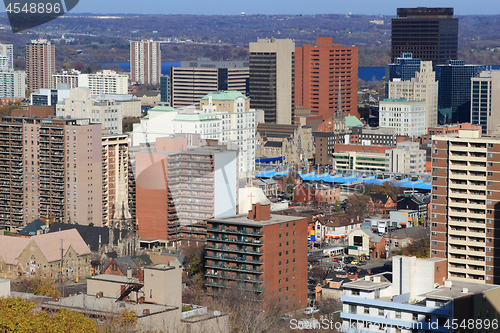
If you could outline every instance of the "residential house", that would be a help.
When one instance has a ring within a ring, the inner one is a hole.
[[[421,196],[419,197],[411,195],[412,196],[402,196],[398,197],[397,202],[397,209],[400,210],[404,209],[409,210],[416,210],[418,213],[418,219],[421,224],[427,217],[427,204],[425,201],[426,198]]]
[[[343,239],[351,232],[356,229],[361,228],[362,222],[357,220],[352,216],[348,214],[342,213],[344,214],[319,215],[315,224],[315,233],[317,241],[327,241],[331,242],[336,240]]]
[[[372,212],[375,212],[385,214],[390,210],[396,209],[397,205],[397,203],[393,201],[392,197],[387,194],[379,193],[371,193],[370,198],[368,202],[369,208]]]
[[[264,178],[260,179],[254,179],[253,182],[253,186],[261,188],[266,196],[269,197],[269,196],[276,197],[278,193],[278,184],[274,179],[270,178],[267,179]]]
[[[35,219],[35,220],[25,226],[22,230],[18,232],[18,235],[22,237],[29,237],[44,233],[48,231],[48,227],[45,222],[39,219]]]
[[[419,239],[426,238],[430,238],[430,229],[423,226],[416,226],[412,228],[406,228],[395,230],[383,236],[386,240],[386,243],[389,243],[389,251],[397,251],[403,247],[407,246],[409,243]]]
[[[126,276],[128,271],[131,270],[133,277],[139,278],[142,270],[145,266],[149,266],[153,264],[152,260],[150,258],[147,254],[136,256],[128,256],[116,258],[110,258],[107,264],[103,268],[104,274],[108,274]]]

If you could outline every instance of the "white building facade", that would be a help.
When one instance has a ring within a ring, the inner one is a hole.
[[[397,135],[417,137],[426,133],[426,113],[425,106],[426,102],[421,100],[391,99],[385,99],[379,103],[379,126],[382,127],[394,128]]]

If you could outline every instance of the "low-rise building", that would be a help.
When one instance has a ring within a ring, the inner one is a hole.
[[[344,152],[332,153],[333,165],[333,169],[338,170],[354,170],[377,171],[386,171],[386,161],[384,153],[368,152],[344,151]]]
[[[350,327],[367,332],[378,332],[382,329],[391,332],[411,333],[416,332],[447,332],[451,330],[453,323],[466,323],[470,320],[481,318],[481,324],[488,322],[489,326],[500,319],[500,315],[497,310],[500,306],[500,286],[488,284],[447,280],[447,262],[444,258],[422,259],[398,256],[393,258],[393,272],[374,275],[356,281],[343,284],[344,293],[341,297],[343,307],[340,317],[346,327]]]
[[[394,201],[390,195],[382,193],[371,193],[370,196],[368,203],[367,203],[369,207],[370,211],[378,213],[385,214],[390,210],[395,210],[398,204]]]
[[[346,238],[351,231],[358,229],[360,229],[363,223],[348,214],[334,214],[330,215],[318,216],[315,222],[315,233],[317,241],[333,241]]]
[[[426,171],[426,153],[425,149],[420,149],[419,142],[404,141],[406,142],[399,142],[396,148],[385,150],[386,166],[386,171],[395,173],[414,174],[424,174]]]
[[[380,258],[385,256],[385,239],[380,236],[375,234],[368,229],[357,229],[348,234],[348,255],[365,256],[369,256],[372,258]]]
[[[388,247],[389,251],[399,251],[402,247],[406,247],[412,242],[431,237],[430,236],[430,229],[423,226],[416,226],[411,228],[401,228],[396,230],[392,230],[383,236],[386,240],[386,245],[388,242],[389,246]]]
[[[340,194],[339,187],[329,183],[319,183],[315,182],[311,183],[305,182],[294,187],[293,194],[293,201],[300,202],[314,202],[321,203],[332,204],[339,200]]]
[[[7,236],[0,236],[0,268],[1,272],[11,279],[19,279],[29,277],[41,277],[54,279],[59,277],[61,270],[64,277],[73,279],[78,278],[83,278],[91,275],[91,260],[90,256],[91,252],[89,248],[75,229],[37,235],[30,238]]]

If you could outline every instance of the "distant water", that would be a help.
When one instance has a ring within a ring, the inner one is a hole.
[[[385,67],[359,67],[358,70],[358,78],[359,78],[367,82],[369,81],[373,81],[373,77],[376,80],[382,80],[385,75]]]
[[[163,74],[170,75],[170,68],[173,67],[178,67],[182,64],[181,63],[180,61],[165,61],[161,63],[161,73]],[[104,62],[102,63],[97,63],[100,65],[104,67],[105,66],[109,66],[118,65],[121,69],[126,70],[130,70],[130,62]]]

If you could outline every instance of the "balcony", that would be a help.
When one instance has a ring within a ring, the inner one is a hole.
[[[256,260],[242,259],[244,258],[238,256],[222,255],[218,256],[214,255],[210,255],[206,254],[205,257],[206,259],[217,260],[225,261],[238,262],[248,264],[260,265],[264,262],[260,260]]]
[[[212,250],[220,252],[228,252],[244,254],[261,255],[264,253],[260,251],[254,251],[241,248],[232,248],[222,245],[224,246],[218,246],[220,247],[209,245],[205,245],[206,250]]]
[[[264,235],[260,232],[256,231],[248,231],[240,229],[234,229],[226,228],[228,229],[211,228],[207,228],[207,231],[210,231],[218,233],[235,234],[245,235],[256,236],[260,236]]]
[[[208,277],[221,279],[225,279],[229,280],[246,282],[255,283],[263,283],[263,279],[259,278],[253,278],[246,276],[242,275],[242,276],[226,274],[219,274],[205,273],[205,276]]]
[[[259,246],[262,246],[262,241],[254,240],[246,240],[242,238],[241,239],[235,238],[230,238],[222,236],[219,238],[212,236],[207,236],[207,240],[209,241],[213,241],[218,243],[222,242],[224,243],[243,244]]]
[[[205,286],[207,286],[221,288],[232,288],[237,286],[229,283],[227,284],[223,282],[219,283],[218,283],[211,281],[207,281],[205,282]],[[247,288],[241,287],[237,289],[239,289],[251,291],[255,292],[260,293],[263,291],[263,288]],[[208,293],[210,294],[209,290]]]

